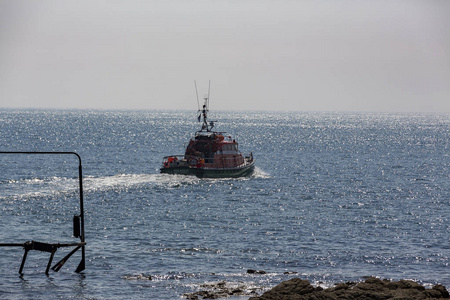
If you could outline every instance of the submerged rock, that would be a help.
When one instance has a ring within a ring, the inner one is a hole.
[[[425,287],[413,281],[407,280],[394,281],[382,280],[374,277],[370,277],[363,282],[358,283],[350,282],[336,284],[333,288],[324,289],[312,286],[309,281],[298,278],[294,278],[283,282],[268,291],[257,297],[252,297],[248,300],[300,300],[339,299],[346,299],[350,300],[355,299],[379,300],[390,299],[408,299],[412,300],[419,299],[444,299],[449,298],[449,293],[443,285],[437,285],[430,289],[425,289]]]
[[[263,270],[258,270],[248,269],[247,272],[249,274],[266,274],[267,272]]]

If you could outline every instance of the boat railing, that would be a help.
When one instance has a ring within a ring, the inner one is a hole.
[[[180,164],[187,163],[188,160],[186,155],[168,155],[170,156],[165,156],[163,159],[162,164],[164,168],[180,166]]]
[[[253,156],[251,152],[249,155],[245,155],[232,157],[223,157],[219,159],[209,158],[204,158],[199,156],[185,155],[172,155],[163,157],[162,166],[164,168],[169,168],[186,167],[193,168],[216,169],[229,169],[239,167],[244,167],[248,165],[253,163]],[[237,163],[239,158],[242,158],[242,163]]]

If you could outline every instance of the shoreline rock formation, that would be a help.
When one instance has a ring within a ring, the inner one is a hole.
[[[346,299],[350,300],[355,299],[369,300],[376,299],[382,300],[387,299],[408,299],[412,300],[419,299],[449,299],[449,293],[443,285],[436,285],[429,289],[413,281],[408,280],[392,281],[379,279],[374,277],[370,277],[363,282],[355,283],[356,282],[339,283],[331,288],[324,289],[320,287],[315,287],[310,284],[309,281],[298,278],[294,278],[283,282],[259,296],[249,298],[249,300],[293,300]]]
[[[186,298],[191,300],[208,299],[221,299],[236,296],[250,296],[249,300],[338,300],[342,299],[349,300],[377,300],[394,299],[398,300],[439,299],[450,299],[449,293],[443,285],[436,285],[431,288],[426,288],[422,285],[413,281],[409,280],[390,281],[386,279],[382,280],[375,277],[370,277],[362,282],[354,282],[338,283],[333,287],[325,289],[311,285],[308,280],[303,280],[297,277],[283,282],[259,296],[256,295],[262,288],[251,288],[241,281],[238,285],[223,281],[214,283],[203,284],[200,286],[203,290],[197,292],[184,294]],[[263,274],[266,272],[250,270],[249,274]]]

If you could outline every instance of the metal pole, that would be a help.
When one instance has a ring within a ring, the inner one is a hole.
[[[195,79],[194,81],[196,92],[197,99],[198,109],[200,112],[200,106],[199,102],[198,93],[196,81]]]
[[[76,155],[78,156],[79,160],[79,177],[80,197],[80,209],[81,229],[81,242],[85,242],[84,218],[83,188],[82,179],[82,169],[81,158],[77,153]],[[76,270],[77,274],[85,269],[85,246],[82,246],[82,259]]]

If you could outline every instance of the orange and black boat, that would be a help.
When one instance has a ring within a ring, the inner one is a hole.
[[[250,175],[254,169],[254,163],[253,154],[243,155],[239,150],[238,143],[224,132],[217,132],[212,130],[214,126],[214,121],[208,122],[207,118],[209,102],[209,93],[204,99],[204,104],[201,110],[199,109],[198,121],[203,123],[201,130],[196,132],[194,137],[190,139],[185,151],[185,155],[172,155],[164,157],[161,169],[161,173],[189,175],[194,175],[203,178],[205,177],[212,178],[241,177]]]

